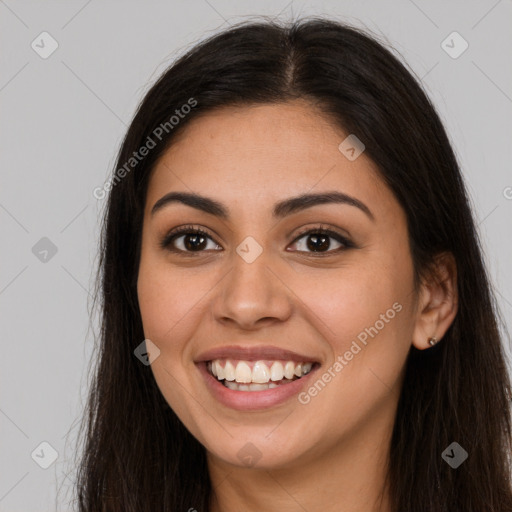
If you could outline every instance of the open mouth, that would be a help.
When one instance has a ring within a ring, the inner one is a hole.
[[[303,377],[320,365],[314,362],[275,361],[263,360],[255,361],[223,359],[217,359],[206,362],[206,367],[209,374],[215,378],[226,387],[235,391],[262,391],[288,384]]]

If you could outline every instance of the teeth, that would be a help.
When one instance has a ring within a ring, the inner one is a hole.
[[[235,381],[241,383],[250,383],[252,380],[252,372],[250,366],[246,363],[242,361],[237,364],[235,371]]]
[[[245,384],[239,384],[235,382],[223,381],[225,386],[232,390],[239,391],[260,391],[275,388],[279,385],[271,382],[264,384],[257,383]]]
[[[283,379],[284,373],[283,367],[281,363],[276,361],[272,364],[271,369],[271,380],[274,381],[278,381],[282,379]]]
[[[225,377],[223,368],[218,361],[214,361],[214,367],[215,367],[218,380],[223,380]]]
[[[227,360],[225,364],[224,371],[225,379],[228,381],[234,381],[235,379],[235,368],[232,363],[228,360]]]
[[[270,372],[266,364],[261,361],[259,361],[254,364],[252,371],[252,382],[257,383],[267,383],[270,378]],[[238,371],[238,365],[237,368]]]
[[[305,363],[296,363],[292,361],[288,361],[285,363],[278,361],[273,362],[270,368],[264,361],[257,361],[253,363],[252,370],[249,361],[235,361],[225,360],[224,368],[221,364],[221,360],[215,360],[208,363],[208,370],[219,380],[225,380],[226,386],[230,387],[228,383],[252,384],[264,385],[285,379],[290,380],[304,376],[312,370],[313,363],[309,362]],[[264,389],[268,389],[267,385]],[[253,390],[258,390],[254,387]]]
[[[289,361],[290,362],[287,362],[284,368],[284,376],[288,379],[292,379],[295,373],[295,366],[293,362]]]

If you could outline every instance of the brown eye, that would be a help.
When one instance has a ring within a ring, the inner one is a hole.
[[[160,244],[162,248],[175,252],[193,253],[194,252],[202,252],[206,250],[215,249],[219,248],[220,246],[214,242],[210,235],[200,229],[184,226],[173,231],[164,237]],[[208,242],[211,241],[210,247],[208,247]]]
[[[310,229],[295,239],[294,244],[299,252],[328,253],[341,251],[348,248],[354,247],[354,244],[340,234],[331,230],[320,228]],[[301,242],[302,238],[306,241]]]
[[[183,226],[172,231],[164,237],[160,244],[161,248],[174,252],[187,254],[200,253],[209,250],[223,250],[206,231],[190,226]],[[329,229],[321,228],[313,228],[302,233],[294,240],[295,249],[299,252],[318,254],[318,255],[336,253],[356,246],[341,234]]]

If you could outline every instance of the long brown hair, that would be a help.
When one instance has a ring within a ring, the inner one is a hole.
[[[416,278],[424,275],[438,252],[451,251],[457,264],[459,311],[441,343],[422,352],[411,346],[392,437],[389,476],[392,505],[396,512],[511,512],[511,384],[498,325],[498,316],[460,169],[442,123],[422,87],[396,56],[373,36],[342,23],[314,17],[284,24],[267,20],[239,24],[200,43],[175,62],[148,91],[138,109],[120,149],[107,200],[102,233],[95,304],[101,308],[101,328],[95,371],[82,427],[84,436],[76,488],[79,511],[207,511],[211,487],[204,448],[187,430],[163,398],[150,369],[134,357],[134,350],[144,339],[136,289],[144,206],[149,176],[159,158],[191,120],[222,106],[282,102],[301,97],[312,102],[343,129],[365,141],[367,155],[376,163],[383,178],[406,213]],[[468,452],[468,458],[455,470],[443,460],[442,453],[454,440]],[[151,137],[156,144],[135,166],[126,168],[126,163]],[[192,98],[198,103],[171,128],[169,118]],[[155,136],[155,129],[167,122],[167,129]]]

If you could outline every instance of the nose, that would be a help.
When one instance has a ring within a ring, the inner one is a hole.
[[[285,322],[290,316],[292,311],[291,291],[279,276],[278,270],[272,267],[270,259],[264,251],[255,261],[249,263],[236,253],[233,258],[233,266],[221,282],[212,304],[212,314],[216,320],[226,325],[231,324],[245,330],[254,330],[273,323]]]

